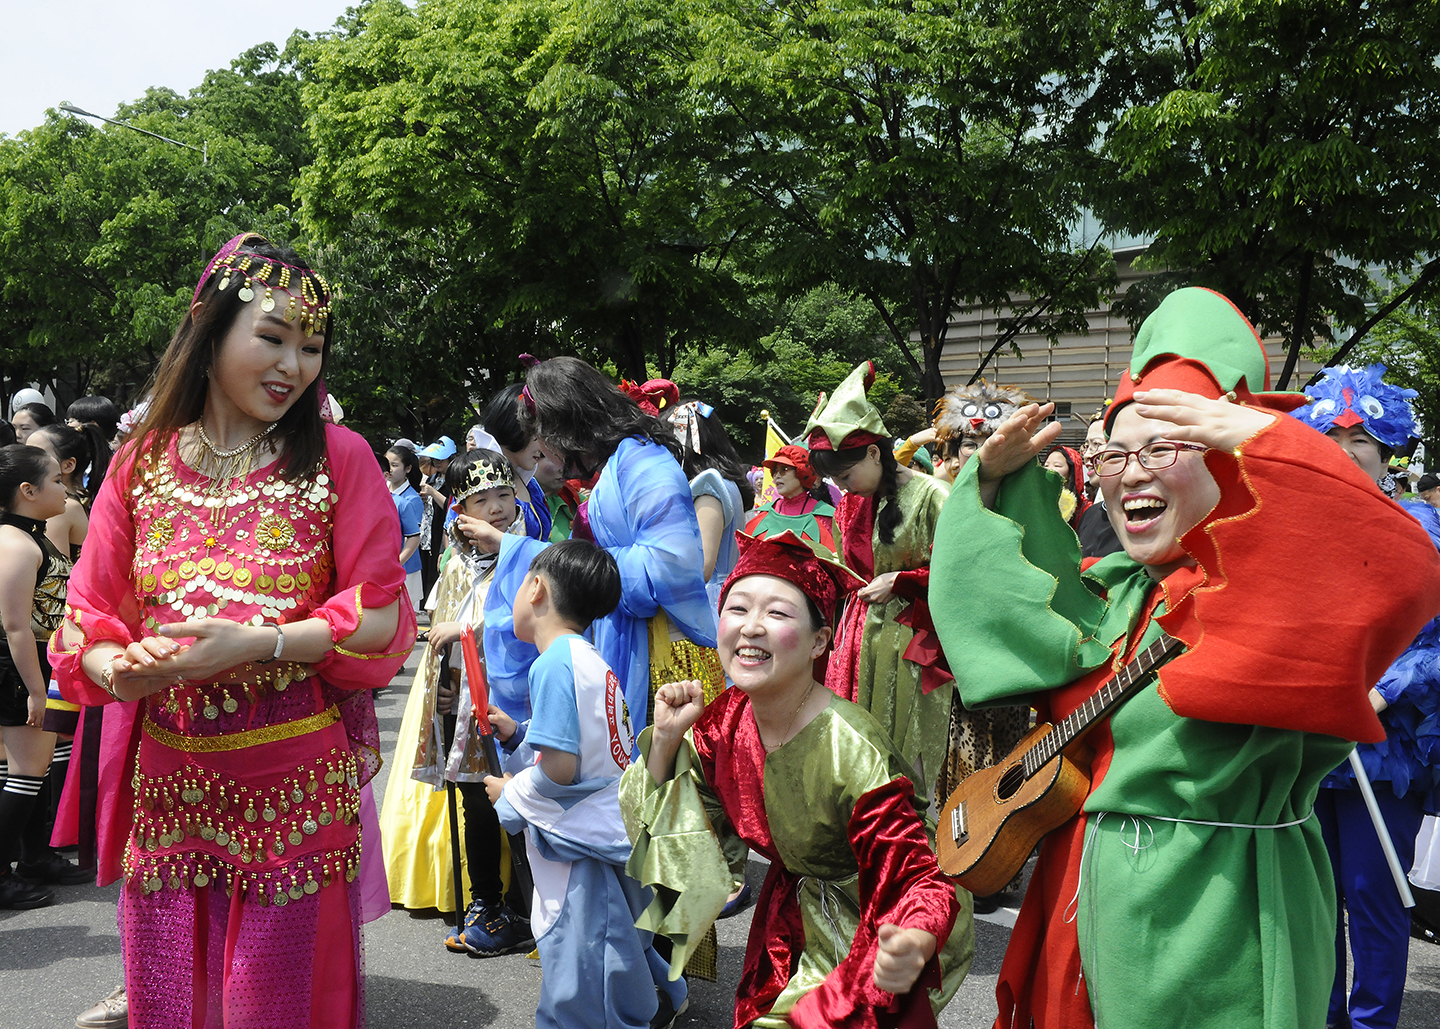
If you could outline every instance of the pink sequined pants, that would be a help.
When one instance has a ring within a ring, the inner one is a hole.
[[[220,887],[162,889],[145,897],[137,886],[128,885],[122,890],[120,919],[123,936],[131,1029],[363,1029],[365,1023],[359,885],[341,881],[282,907],[263,906],[253,899],[229,898]]]

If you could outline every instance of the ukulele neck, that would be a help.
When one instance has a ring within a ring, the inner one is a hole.
[[[1134,658],[1068,716],[1055,725],[1049,733],[1024,756],[1025,775],[1028,779],[1073,741],[1081,736],[1112,709],[1146,682],[1150,673],[1167,657],[1181,646],[1178,640],[1162,632],[1159,638]]]

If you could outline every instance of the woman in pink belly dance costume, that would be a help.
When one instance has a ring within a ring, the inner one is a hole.
[[[365,1022],[359,903],[360,789],[380,765],[372,689],[386,684],[402,665],[416,632],[411,606],[396,600],[404,582],[396,514],[369,446],[357,434],[321,421],[322,373],[330,346],[330,293],[323,279],[290,251],[247,233],[228,242],[207,266],[183,322],[159,365],[147,412],[113,466],[94,504],[86,548],[71,580],[66,621],[50,645],[61,693],[83,705],[119,701],[130,728],[107,755],[126,764],[100,805],[115,813],[100,826],[100,869],[124,867],[120,916],[132,1028],[359,1029]]]

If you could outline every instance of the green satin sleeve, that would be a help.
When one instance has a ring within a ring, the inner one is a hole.
[[[1013,703],[1016,699],[1069,682],[1111,659],[1109,647],[1095,638],[1108,605],[1081,577],[1079,540],[1059,512],[1060,479],[1033,462],[1004,479],[994,509],[985,508],[979,496],[978,461],[968,461],[955,482],[936,526],[928,601],[964,705],[971,708]]]
[[[679,979],[688,960],[723,907],[733,887],[736,871],[742,878],[749,849],[734,832],[704,778],[689,733],[677,756],[674,776],[662,786],[656,784],[647,767],[653,729],[645,729],[638,740],[641,757],[624,772],[620,785],[620,807],[633,848],[625,872],[653,892],[653,899],[635,924],[639,929],[667,936],[673,943],[669,979]]]

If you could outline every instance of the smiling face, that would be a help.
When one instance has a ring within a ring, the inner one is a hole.
[[[1058,450],[1053,450],[1045,459],[1043,463],[1045,468],[1058,474],[1063,478],[1069,476],[1069,465],[1064,454]]]
[[[776,464],[770,466],[772,482],[778,494],[785,499],[792,499],[801,495],[803,491],[798,474],[794,468],[787,465]]]
[[[224,411],[230,421],[258,423],[259,427],[279,420],[322,372],[324,336],[303,331],[300,319],[285,321],[281,303],[269,312],[264,311],[260,294],[238,310],[234,322],[219,344],[210,374],[207,406]]]
[[[1377,482],[1385,477],[1387,457],[1381,451],[1380,444],[1359,424],[1343,428],[1335,427],[1327,431],[1326,435],[1337,442],[1346,453],[1367,476]]]
[[[505,530],[514,522],[517,512],[515,489],[509,486],[498,486],[478,491],[461,501],[460,512],[469,517],[486,522],[498,529]]]
[[[1121,474],[1102,476],[1100,480],[1108,516],[1129,557],[1148,567],[1151,575],[1158,579],[1192,560],[1181,547],[1178,539],[1200,522],[1219,500],[1220,491],[1200,452],[1182,451],[1173,465],[1157,470],[1142,469],[1136,456],[1131,458]],[[1114,416],[1107,450],[1133,451],[1169,436],[1180,427],[1171,422],[1140,417],[1134,404],[1127,405]]]
[[[813,661],[824,653],[832,633],[828,626],[815,629],[806,595],[790,581],[769,575],[748,575],[734,583],[725,597],[719,618],[718,649],[726,673],[737,687],[746,693],[790,687],[807,688],[813,678]]]

